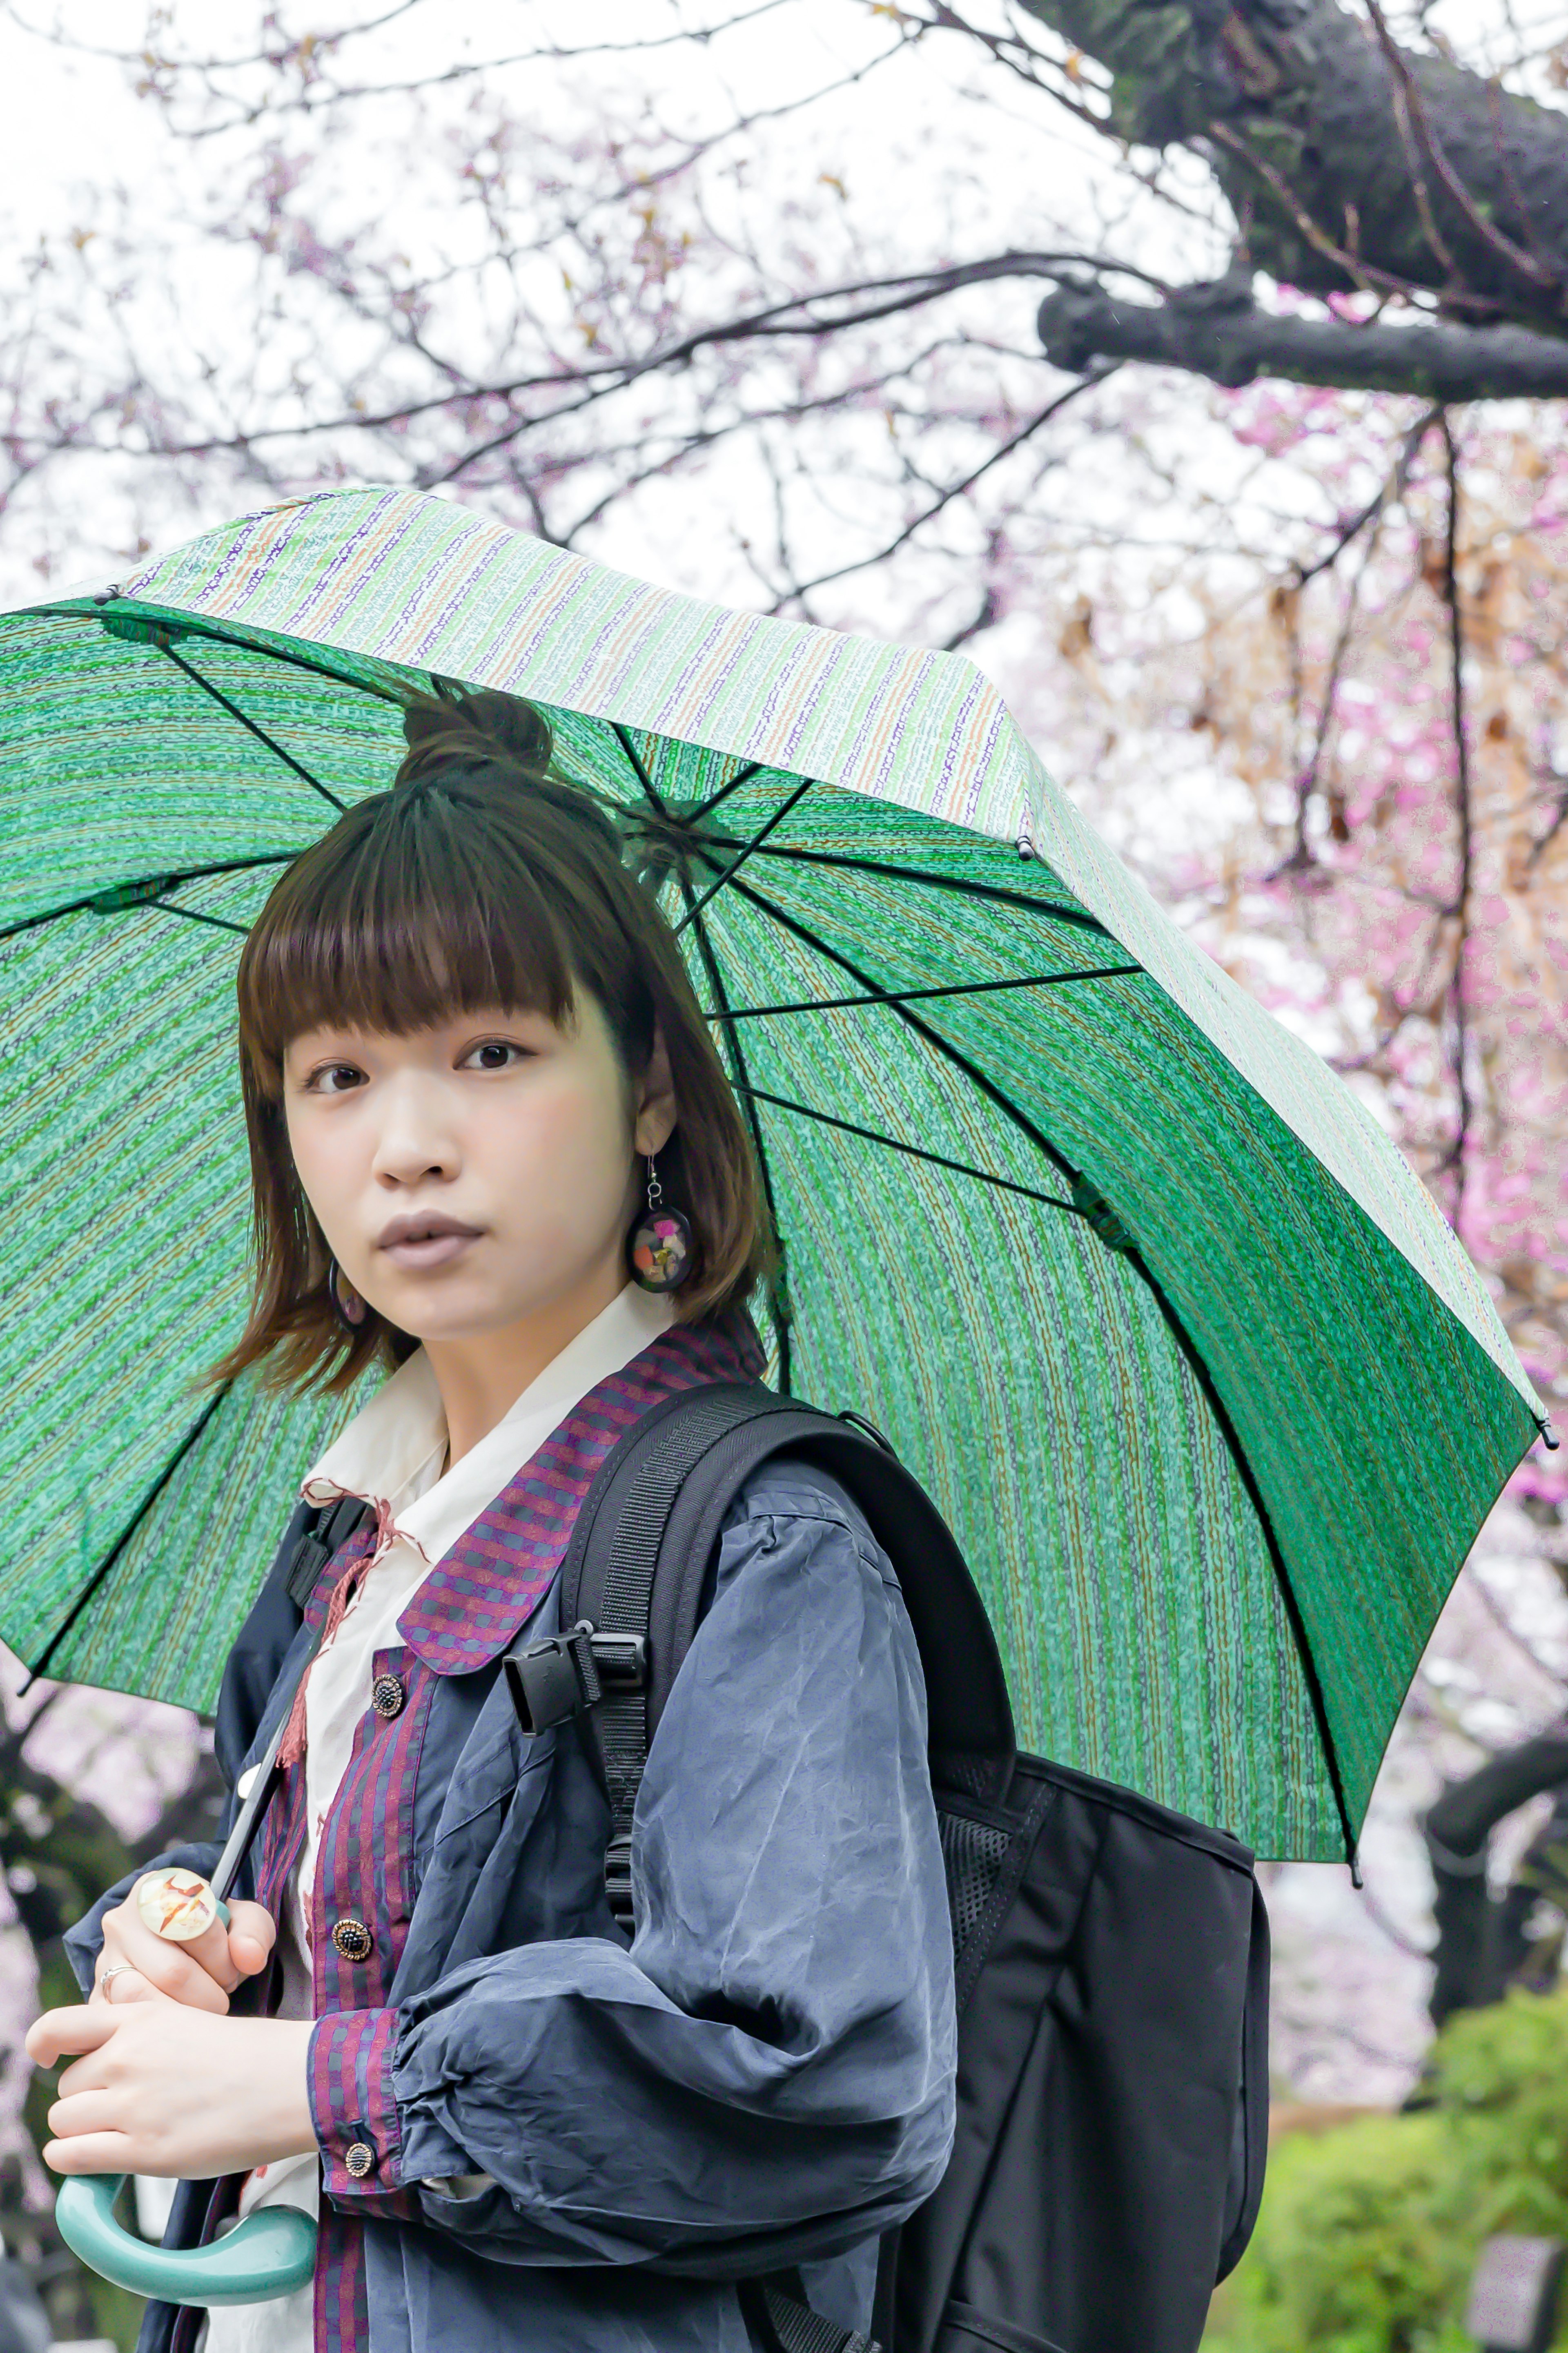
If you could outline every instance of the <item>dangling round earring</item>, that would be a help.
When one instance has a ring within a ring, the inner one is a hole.
[[[694,1255],[689,1220],[680,1211],[662,1207],[662,1192],[653,1155],[647,1155],[647,1206],[628,1239],[628,1258],[633,1279],[642,1288],[656,1294],[676,1290],[689,1273]]]
[[[334,1257],[329,1260],[328,1285],[329,1294],[342,1322],[352,1329],[357,1329],[364,1324],[368,1311],[366,1303],[344,1275]]]

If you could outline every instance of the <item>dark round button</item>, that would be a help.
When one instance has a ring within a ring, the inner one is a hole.
[[[371,1956],[374,1942],[370,1929],[360,1920],[344,1917],[337,1921],[331,1931],[331,1938],[337,1951],[345,1960],[354,1963],[363,1962]]]
[[[350,2145],[344,2155],[345,2168],[353,2179],[363,2179],[374,2169],[376,2160],[374,2149],[367,2143],[356,2142]]]
[[[386,1719],[395,1718],[405,1705],[405,1693],[402,1682],[395,1674],[384,1673],[375,1677],[372,1693],[372,1703],[376,1715]]]

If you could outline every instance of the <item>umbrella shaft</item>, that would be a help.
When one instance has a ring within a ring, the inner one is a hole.
[[[300,1687],[321,1646],[323,1629],[315,1631],[284,1694],[277,1728],[256,1767],[256,1778],[237,1814],[209,1883],[220,1901],[227,1898],[282,1778],[278,1754]]]

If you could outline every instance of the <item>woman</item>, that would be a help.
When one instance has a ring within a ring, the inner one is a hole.
[[[878,2239],[941,2179],[952,2134],[953,2039],[950,1927],[926,1758],[921,1666],[894,1574],[848,1497],[805,1463],[773,1462],[741,1492],[708,1567],[706,1611],[652,1746],[637,1810],[630,1949],[603,1889],[607,1809],[574,1725],[524,1736],[499,1664],[521,1630],[556,1629],[554,1579],[581,1497],[617,1436],[679,1388],[754,1375],[761,1357],[744,1303],[766,1267],[767,1233],[747,1138],[670,933],[595,802],[552,773],[550,732],[526,703],[481,694],[412,704],[395,785],[359,805],[279,880],[240,957],[240,1063],[252,1160],[258,1269],[250,1323],[214,1380],[258,1368],[276,1384],[346,1386],[377,1358],[390,1376],[301,1482],[301,1502],[227,1667],[217,1722],[219,1760],[238,1788],[275,1730],[314,1627],[326,1634],[284,1728],[285,1778],[230,1924],[181,1947],[144,1926],[130,1883],[110,1892],[70,1938],[87,2003],[38,2020],[27,2047],[42,2065],[68,2054],[45,2156],[58,2170],[182,2176],[170,2240],[191,2244],[274,2198],[321,2211],[314,2291],[254,2307],[148,2311],[143,2353],[505,2348],[616,2353],[749,2347],[737,2280],[796,2264],[816,2308],[844,2327],[868,2324]],[[316,1514],[357,1497],[372,1510],[321,1572],[303,1620],[284,1582]],[[208,1873],[217,1849],[201,1845],[166,1860]]]

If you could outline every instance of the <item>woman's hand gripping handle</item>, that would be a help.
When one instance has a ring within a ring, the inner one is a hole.
[[[140,1880],[125,1900],[102,1916],[103,1945],[98,1960],[91,2000],[121,2005],[156,1994],[188,2007],[219,2014],[227,2013],[232,1995],[245,1978],[258,1974],[267,1965],[276,1939],[276,1924],[264,1906],[240,1899],[226,1907],[227,1922],[218,1915],[195,1937],[174,1942],[149,1925],[139,1899],[170,1874],[157,1873]]]

